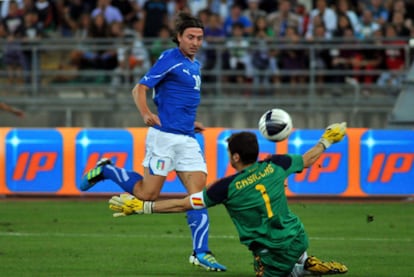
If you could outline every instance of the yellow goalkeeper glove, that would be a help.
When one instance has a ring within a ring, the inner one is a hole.
[[[325,130],[319,141],[319,143],[321,143],[325,149],[330,148],[331,144],[336,143],[342,140],[345,135],[346,131],[346,122],[341,122],[343,123],[335,123],[328,126]]]
[[[136,214],[148,214],[152,213],[152,209],[153,203],[152,201],[144,201],[137,199],[135,196],[125,193],[118,196],[113,196],[109,201],[109,208],[116,212],[112,215],[115,217],[126,216]]]

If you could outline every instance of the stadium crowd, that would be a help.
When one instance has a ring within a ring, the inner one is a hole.
[[[302,72],[312,67],[317,70],[351,70],[357,72],[365,70],[380,70],[397,71],[406,69],[407,59],[404,49],[414,35],[414,1],[408,0],[231,0],[224,1],[216,0],[58,0],[5,0],[1,3],[0,18],[0,39],[6,42],[3,46],[2,64],[7,69],[9,82],[14,82],[31,69],[31,52],[22,48],[22,43],[45,38],[101,39],[100,49],[75,49],[66,55],[68,59],[59,67],[63,69],[89,69],[114,71],[112,82],[119,82],[123,71],[145,72],[164,49],[174,46],[170,39],[173,21],[178,11],[186,11],[198,16],[205,23],[205,46],[199,57],[206,71],[213,70],[219,67],[224,70],[232,70],[236,74],[223,76],[227,82],[238,83],[250,82],[291,83],[304,83],[307,79],[306,74],[280,74],[280,71]],[[366,84],[397,82],[391,73],[381,74],[354,74],[354,81]],[[345,83],[346,75],[336,76],[317,74],[317,82]],[[309,51],[302,45],[320,45],[312,61]],[[62,75],[54,81],[70,81],[72,77]],[[355,48],[340,48],[344,42],[355,45]],[[214,81],[214,77],[205,74],[206,81]],[[385,46],[370,49],[361,45]],[[339,47],[327,48],[322,45],[335,44]],[[271,74],[261,75],[256,73],[265,71]],[[223,51],[217,51],[221,44]]]

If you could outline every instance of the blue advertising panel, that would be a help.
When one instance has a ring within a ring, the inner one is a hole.
[[[163,193],[185,193],[187,192],[185,188],[176,174],[173,171],[168,177],[161,191]],[[204,136],[200,133],[196,133],[196,138],[204,154],[205,145],[205,143]]]
[[[76,158],[75,167],[77,188],[79,187],[82,177],[89,169],[93,168],[100,159],[104,157],[111,159],[116,166],[131,170],[133,163],[132,159],[133,147],[133,136],[129,131],[121,129],[84,129],[77,134],[76,139]],[[87,191],[95,193],[100,192],[110,193],[117,192],[123,192],[123,190],[116,184],[110,180],[104,180]]]
[[[63,184],[62,175],[62,161],[63,157],[62,136],[57,130],[49,129],[13,129],[6,135],[6,161],[5,165],[6,169],[6,185],[9,190],[13,192],[44,192],[53,193],[59,191]]]
[[[292,175],[288,178],[288,188],[293,192],[297,194],[325,194],[333,195],[342,193],[347,189],[348,181],[348,140],[346,136],[344,140],[337,144],[332,145],[328,150],[324,152],[317,162],[311,167],[307,169],[300,175],[296,174]],[[290,135],[288,143],[288,152],[291,154],[298,154],[302,155],[317,143],[324,130],[296,130]]]
[[[374,195],[389,194],[393,195],[404,194],[414,194],[414,171],[413,167],[414,153],[414,131],[410,130],[400,130],[397,132],[390,130],[369,130],[362,136],[360,145],[361,149],[361,156],[360,160],[361,166],[360,180],[361,188],[365,193]]]
[[[227,151],[227,138],[231,136],[231,134],[246,130],[240,130],[235,129],[231,130],[225,130],[218,135],[217,144],[217,177],[220,178],[227,176],[230,174],[235,172],[231,167]],[[259,145],[259,158],[264,156],[264,155],[276,153],[276,148],[277,144],[266,139],[262,136],[258,130],[250,130],[250,129],[246,131],[254,132],[257,137]]]

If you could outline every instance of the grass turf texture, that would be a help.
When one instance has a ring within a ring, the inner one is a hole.
[[[185,214],[161,214],[113,218],[105,200],[56,200],[16,201],[8,199],[0,201],[0,276],[181,276],[232,276],[236,277],[254,276],[251,257],[246,248],[239,243],[235,229],[223,207],[210,208],[210,247],[214,252],[219,261],[228,267],[228,271],[219,273],[208,272],[187,263],[192,248],[189,229],[186,225]],[[344,263],[349,267],[348,277],[401,277],[414,275],[412,265],[414,258],[414,204],[407,202],[395,203],[291,203],[291,209],[301,217],[310,238],[310,248],[308,252],[322,259],[334,259]]]

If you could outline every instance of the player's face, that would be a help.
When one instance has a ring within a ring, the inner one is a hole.
[[[195,55],[200,48],[202,44],[203,40],[203,31],[201,28],[191,27],[193,28],[189,28],[185,29],[182,35],[178,34],[179,47],[183,54],[188,57],[192,59],[193,59]]]

